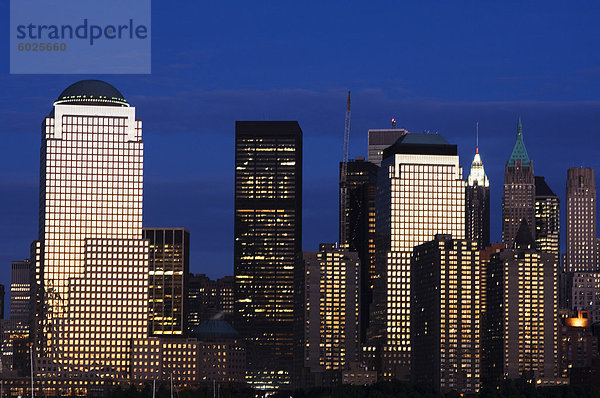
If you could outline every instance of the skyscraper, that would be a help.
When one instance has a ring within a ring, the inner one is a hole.
[[[526,220],[523,220],[511,248],[492,255],[487,271],[487,318],[489,333],[486,337],[492,343],[486,356],[489,381],[498,383],[504,378],[514,379],[523,378],[542,382],[556,377],[558,372],[558,267],[555,257],[552,253],[539,252],[535,248],[535,243]]]
[[[369,307],[372,300],[372,287],[375,270],[375,193],[378,168],[375,164],[366,161],[362,158],[357,158],[347,163],[346,196],[346,209],[340,212],[341,217],[346,219],[340,221],[340,245],[346,248],[350,251],[357,252],[361,263],[361,298],[360,310],[361,322],[361,341],[364,342],[366,338],[366,329],[369,323]],[[340,164],[340,173],[343,169],[342,164]],[[342,228],[346,229],[345,234],[342,233]],[[344,201],[340,199],[340,207]],[[344,192],[341,188],[339,192]]]
[[[467,180],[466,191],[466,201],[465,212],[466,216],[465,225],[466,230],[465,235],[467,240],[478,242],[480,249],[483,249],[489,245],[490,241],[490,195],[489,180],[485,173],[484,166],[479,153],[479,149],[477,146],[475,155],[471,166],[471,170]]]
[[[98,80],[84,80],[71,85],[60,94],[49,116],[45,118],[42,129],[39,233],[41,266],[37,277],[43,308],[37,329],[41,334],[36,348],[41,359],[38,369],[44,364],[55,371],[97,377],[98,372],[117,378],[128,378],[132,360],[130,347],[133,341],[148,338],[148,243],[142,237],[143,156],[142,122],[136,119],[135,110],[113,86]]]
[[[454,240],[448,235],[436,235],[434,239],[414,248],[411,266],[411,380],[417,384],[432,384],[437,391],[456,391],[463,394],[476,394],[480,387],[481,353],[481,281],[478,243],[473,241]]]
[[[536,241],[536,247],[538,251],[549,252],[555,254],[557,264],[559,263],[560,247],[560,218],[559,214],[560,208],[560,202],[559,198],[550,188],[545,181],[544,177],[535,176],[535,211]]]
[[[235,143],[235,186],[234,259],[236,328],[247,342],[247,381],[256,388],[268,388],[289,385],[291,376],[293,339],[294,271],[296,255],[302,249],[302,131],[296,121],[269,122],[237,121]]]
[[[185,294],[187,290],[187,277],[189,273],[189,260],[190,232],[184,228],[143,228],[143,237],[149,241],[149,334],[156,336],[176,336],[180,337],[187,332],[187,304],[185,300]]]
[[[590,168],[580,168],[574,167],[567,170],[566,197],[566,257],[565,272],[592,272],[598,270],[597,257],[596,224],[596,191],[594,170]]]
[[[517,134],[515,143],[510,157],[506,164],[504,182],[504,191],[502,199],[503,220],[502,229],[503,238],[502,241],[507,247],[512,247],[515,238],[523,219],[527,220],[527,225],[532,229],[531,234],[535,239],[535,188],[533,164],[528,155],[523,140],[521,119],[519,119],[517,127]]]
[[[438,134],[407,134],[403,135],[394,145],[384,150],[384,159],[378,175],[376,202],[376,280],[370,334],[371,344],[382,347],[383,376],[389,378],[408,379],[410,367],[410,344],[411,276],[410,265],[412,252],[414,247],[432,239],[437,234],[448,234],[457,239],[465,239],[465,186],[456,146],[450,144]]]
[[[296,324],[295,371],[299,387],[327,386],[341,383],[341,371],[350,364],[359,360],[359,323],[360,262],[356,252],[350,252],[333,244],[320,244],[319,251],[313,252],[305,251],[299,254],[295,280],[296,286]]]
[[[29,260],[25,260],[21,261],[13,261],[12,264],[10,296],[10,319],[16,321],[23,322],[29,325],[32,320],[32,285],[33,273],[31,268],[31,264]]]
[[[399,138],[408,133],[408,131],[403,129],[368,129],[368,161],[380,167],[383,159],[383,150],[394,144]]]

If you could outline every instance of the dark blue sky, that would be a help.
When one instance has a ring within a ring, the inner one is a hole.
[[[232,273],[234,120],[298,120],[304,132],[304,249],[313,251],[320,242],[337,240],[337,163],[341,159],[346,91],[351,88],[353,100],[350,157],[366,155],[366,130],[387,127],[392,117],[411,132],[437,131],[449,141],[458,144],[465,177],[474,153],[476,120],[480,122],[480,149],[492,187],[492,240],[500,240],[500,210],[504,165],[513,147],[517,117],[522,116],[525,141],[537,175],[545,175],[551,188],[564,199],[566,171],[571,165],[599,168],[600,92],[600,3],[595,1],[485,2],[478,1],[430,2],[255,2],[153,1],[153,57],[152,75],[8,75],[8,0],[0,0],[1,42],[0,71],[0,264],[5,271],[0,281],[8,284],[10,261],[28,256],[29,243],[36,238],[39,165],[40,125],[55,99],[67,85],[85,78],[100,78],[118,87],[144,120],[145,162],[145,226],[186,226],[192,233],[192,270],[216,277]]]

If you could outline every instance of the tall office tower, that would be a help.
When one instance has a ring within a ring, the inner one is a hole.
[[[523,219],[527,221],[528,226],[532,229],[531,234],[535,239],[535,188],[533,164],[528,155],[523,141],[522,130],[522,125],[520,119],[518,120],[516,141],[511,154],[505,168],[504,187],[504,191],[502,199],[503,220],[502,229],[503,242],[508,248],[512,247],[515,238]]]
[[[368,129],[368,161],[380,167],[383,159],[383,150],[394,144],[401,137],[408,133],[408,131],[403,129]]]
[[[301,251],[302,224],[302,131],[296,121],[263,122],[249,121],[237,121],[235,144],[235,180],[234,259],[236,328],[247,343],[247,382],[255,388],[279,387],[289,385],[292,362],[293,332],[293,282],[296,254]]]
[[[511,248],[492,255],[487,271],[487,311],[490,334],[486,337],[494,343],[488,353],[488,372],[491,368],[495,372],[489,375],[489,383],[498,383],[504,378],[516,379],[521,377],[542,382],[556,377],[558,370],[557,358],[558,340],[558,267],[554,254],[537,251],[527,221],[523,220]]]
[[[550,188],[545,181],[544,177],[535,176],[535,206],[536,246],[537,250],[552,253],[556,256],[556,263],[559,264],[560,247],[560,215],[559,217],[560,202],[559,198]]]
[[[185,294],[187,290],[187,276],[189,272],[189,260],[190,232],[184,228],[143,228],[143,237],[149,241],[149,287],[148,291],[149,305],[148,327],[150,335],[167,337],[172,336],[180,337],[187,332],[187,306],[185,300]]]
[[[298,263],[296,267],[295,336],[295,374],[297,387],[310,387],[327,386],[341,383],[341,371],[351,363],[359,360],[360,351],[359,330],[359,296],[360,262],[357,253],[338,248],[333,244],[320,244],[319,251],[313,252],[305,251],[298,255]]]
[[[32,281],[33,275],[30,260],[24,260],[22,261],[12,261],[10,300],[10,319],[28,324],[32,321]]]
[[[566,197],[566,263],[564,267],[566,272],[592,272],[598,270],[596,240],[596,191],[594,170],[590,168],[570,168],[567,172]]]
[[[480,387],[481,339],[481,307],[480,302],[482,294],[478,243],[474,241],[454,240],[448,235],[436,235],[434,239],[414,248],[411,266],[411,381],[417,384],[432,384],[437,391],[456,391],[463,394],[476,394]]]
[[[467,240],[478,242],[480,250],[490,245],[490,195],[489,180],[485,173],[484,166],[479,153],[479,149],[477,146],[475,155],[471,166],[471,170],[467,180],[465,213],[466,214],[465,225],[466,230],[465,235]]]
[[[410,286],[411,276],[410,265],[411,255],[414,247],[432,239],[437,234],[449,234],[458,240],[465,238],[465,183],[462,179],[462,171],[457,153],[457,146],[450,144],[438,134],[415,134],[407,133],[392,146],[384,150],[384,159],[378,175],[376,202],[376,281],[370,333],[370,345],[381,347],[382,376],[386,378],[408,379],[410,368],[410,324],[411,295]]]
[[[143,239],[142,230],[143,158],[142,122],[135,119],[135,108],[130,106],[117,89],[103,81],[85,80],[71,85],[60,94],[50,115],[46,117],[42,126],[40,217],[39,233],[41,266],[37,277],[43,307],[38,326],[41,336],[37,349],[43,363],[60,373],[97,376],[99,371],[114,378],[127,378],[133,359],[130,353],[131,341],[147,339],[148,333],[148,242]]]
[[[378,167],[360,157],[347,163],[346,196],[346,209],[339,214],[343,218],[340,222],[340,245],[346,248],[350,251],[357,252],[361,263],[361,302],[360,306],[361,326],[361,343],[366,341],[366,332],[369,322],[369,309],[372,299],[373,280],[375,273],[375,192]],[[340,162],[340,173],[343,169]],[[340,200],[341,207],[344,201]],[[345,233],[341,230],[345,229]]]

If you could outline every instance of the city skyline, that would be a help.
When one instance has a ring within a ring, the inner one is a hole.
[[[597,67],[600,55],[590,50],[598,33],[599,4],[564,7],[560,2],[544,2],[542,18],[536,4],[488,5],[395,5],[380,3],[380,7],[353,5],[345,9],[332,5],[282,5],[276,8],[242,5],[211,5],[184,3],[176,10],[157,0],[153,10],[161,16],[153,27],[153,76],[19,76],[6,74],[9,62],[4,62],[0,83],[7,94],[0,98],[1,130],[5,144],[0,163],[0,233],[7,238],[0,244],[0,260],[5,264],[28,256],[27,244],[36,234],[39,115],[49,112],[47,98],[55,98],[65,86],[84,78],[100,78],[119,88],[127,99],[135,103],[145,124],[147,166],[144,226],[179,226],[188,228],[193,238],[190,267],[193,272],[204,272],[214,277],[233,273],[233,244],[230,239],[233,229],[233,166],[210,170],[217,161],[232,165],[234,120],[298,120],[305,132],[305,182],[304,248],[310,249],[324,241],[337,241],[337,173],[342,151],[346,91],[352,88],[353,102],[349,157],[366,156],[367,129],[389,129],[392,116],[400,127],[414,132],[437,131],[458,146],[465,170],[475,148],[475,121],[480,123],[480,150],[491,184],[491,241],[499,241],[500,219],[499,205],[504,164],[512,146],[516,119],[522,116],[524,136],[536,170],[561,199],[561,211],[564,215],[566,169],[577,165],[600,169],[594,146],[596,126],[600,125],[596,95],[600,87]],[[181,206],[162,207],[166,191],[176,191],[182,199]],[[199,24],[175,24],[182,14],[199,16]],[[174,178],[173,168],[163,166],[178,158],[182,166]],[[237,57],[252,59],[252,64],[241,65]],[[401,32],[394,28],[400,19],[406,28]],[[182,40],[178,37],[191,37],[193,45]],[[286,21],[288,15],[296,15],[292,24]],[[518,30],[502,29],[506,26],[519,26]],[[252,17],[265,23],[254,24]],[[216,23],[220,16],[226,25]],[[338,32],[349,31],[349,38]]]

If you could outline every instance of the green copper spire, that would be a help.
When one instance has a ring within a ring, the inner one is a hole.
[[[524,142],[523,143],[522,126],[521,119],[519,118],[517,126],[517,134],[516,141],[514,145],[513,150],[507,164],[508,167],[515,167],[516,161],[521,159],[523,167],[529,167],[530,163],[530,159],[527,152]]]

